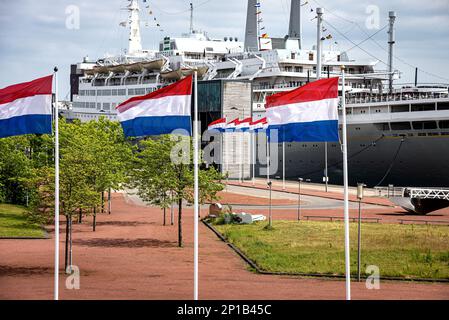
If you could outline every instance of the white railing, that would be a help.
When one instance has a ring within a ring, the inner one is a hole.
[[[421,188],[411,188],[407,190],[411,191],[410,192],[410,198],[427,199],[435,199],[448,200],[449,202],[449,189],[445,189]]]

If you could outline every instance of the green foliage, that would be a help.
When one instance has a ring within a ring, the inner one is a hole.
[[[132,158],[132,146],[126,141],[119,123],[100,118],[100,120],[84,123],[78,121],[70,122],[60,119],[59,126],[60,158],[60,202],[61,214],[69,216],[75,213],[79,209],[86,209],[99,206],[101,201],[100,193],[109,189],[118,189],[121,183],[125,182],[127,169]],[[54,216],[54,146],[53,135],[25,135],[0,139],[0,201],[21,204],[28,202],[30,206],[29,217],[32,221],[43,223],[50,223]]]
[[[145,201],[163,208],[167,208],[173,201],[186,200],[192,203],[193,199],[194,175],[192,155],[193,153],[191,144],[189,138],[183,137],[181,142],[172,136],[165,135],[157,138],[144,140],[140,142],[140,152],[134,154],[133,168],[130,173],[129,187],[137,188],[138,195]],[[201,168],[199,172],[199,200],[201,204],[210,201],[217,200],[217,193],[225,188],[221,182],[223,177],[213,166],[207,169]],[[175,155],[183,159],[188,159],[185,163],[174,160]],[[179,149],[179,154],[175,151]]]

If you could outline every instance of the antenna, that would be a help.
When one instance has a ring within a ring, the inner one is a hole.
[[[193,12],[194,8],[193,7],[193,3],[190,3],[190,34],[193,34],[194,33],[193,24]]]

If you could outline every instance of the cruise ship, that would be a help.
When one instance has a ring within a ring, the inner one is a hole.
[[[244,81],[251,83],[251,100],[250,113],[254,119],[263,118],[265,111],[265,99],[268,95],[296,88],[319,78],[339,76],[341,65],[346,67],[346,106],[348,129],[349,165],[350,169],[349,180],[352,186],[361,181],[371,187],[384,185],[427,187],[441,187],[449,185],[449,144],[449,105],[448,86],[440,84],[419,85],[415,79],[415,84],[398,86],[393,82],[400,78],[400,72],[394,68],[393,49],[395,45],[394,26],[397,14],[389,12],[388,45],[388,70],[379,70],[377,59],[354,59],[331,44],[332,35],[322,24],[324,12],[321,8],[316,8],[317,32],[317,43],[311,50],[302,47],[301,13],[302,5],[300,0],[291,0],[290,19],[287,36],[280,38],[269,37],[261,25],[260,11],[261,1],[248,0],[245,38],[243,42],[234,37],[215,39],[193,28],[193,6],[189,32],[179,37],[164,37],[159,44],[159,50],[143,50],[140,34],[140,8],[138,0],[129,0],[128,9],[129,44],[127,54],[105,57],[92,62],[86,57],[79,63],[71,66],[71,97],[72,105],[68,113],[68,117],[88,121],[104,116],[116,119],[115,106],[133,96],[146,94],[191,74],[196,71],[203,82],[219,80]],[[288,180],[300,177],[316,182],[327,180],[332,184],[342,184],[342,170],[340,143],[307,143],[278,144],[278,155],[276,169],[269,174],[274,178],[283,176],[282,164],[285,160],[285,175]],[[219,119],[223,114],[215,113],[209,120]],[[266,144],[262,140],[257,143],[259,149]],[[328,51],[322,48],[330,42]],[[260,175],[259,167],[255,174]]]

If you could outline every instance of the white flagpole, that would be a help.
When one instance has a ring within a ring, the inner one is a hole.
[[[285,184],[285,142],[283,141],[282,145],[283,151],[282,149],[283,153],[283,161],[282,159],[283,167],[283,189],[284,191],[286,187]]]
[[[346,67],[342,66],[342,116],[343,146],[343,165],[344,187],[344,212],[345,246],[345,257],[346,279],[346,300],[351,300],[350,267],[350,255],[349,232],[349,210],[348,177],[347,148],[347,131],[346,124],[345,89],[345,68]]]
[[[253,155],[252,172],[252,181],[253,187],[255,184],[255,168],[257,159],[256,152],[256,133],[254,130],[252,133],[252,137],[253,151],[252,149]]]
[[[199,175],[198,160],[199,156],[198,143],[198,106],[197,73],[195,70],[194,79],[195,84],[194,87],[194,131],[193,135],[194,135],[193,141],[194,145],[194,300],[198,300],[198,226],[199,204]]]
[[[266,156],[267,172],[267,184],[269,181],[269,175],[270,165],[269,161],[270,163],[269,154],[269,147],[268,134],[266,134]]]
[[[59,132],[58,109],[58,85],[57,74],[58,68],[56,67],[54,68],[55,88],[55,104],[54,108],[55,114],[54,113],[55,133],[55,173],[55,242],[54,265],[54,300],[59,300]]]

